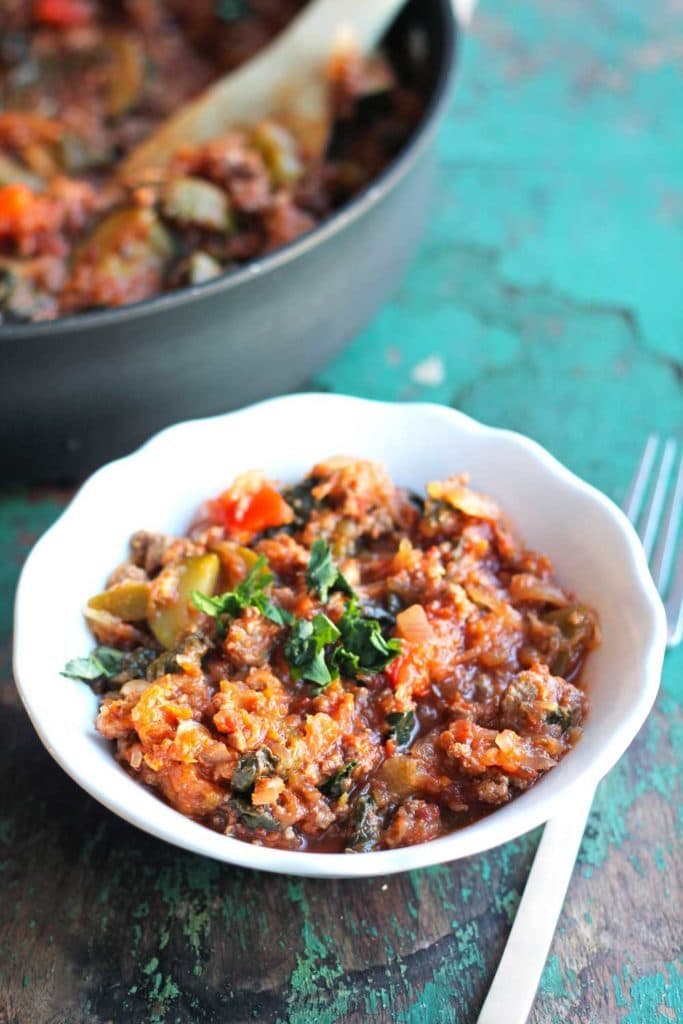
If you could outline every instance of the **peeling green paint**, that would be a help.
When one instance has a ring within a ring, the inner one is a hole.
[[[542,982],[543,990],[547,993],[560,998],[567,996],[567,991],[559,959],[555,953],[549,956],[544,970]]]
[[[628,1012],[619,1018],[619,1024],[670,1024],[683,1019],[683,976],[679,964],[667,963],[663,970],[631,979],[628,971],[624,968],[624,984],[628,994],[621,1006],[628,1007]]]
[[[654,853],[655,863],[658,871],[662,872],[666,870],[667,866],[665,853],[661,846],[656,846]]]
[[[180,927],[195,961],[194,967],[201,973],[202,945],[208,935],[211,923],[211,906],[206,896],[213,889],[220,869],[217,863],[197,858],[184,858],[161,871],[153,884]],[[166,937],[164,945],[169,941]]]
[[[311,918],[311,910],[302,881],[287,879],[287,893],[292,905],[302,914],[301,925],[302,951],[296,955],[296,965],[290,977],[287,998],[288,1012],[286,1018],[279,1018],[277,1024],[310,1024],[314,1021],[318,1024],[335,1024],[347,1009],[351,991],[340,981],[345,973],[327,940],[315,930]]]
[[[613,975],[613,983],[616,1005],[619,1007],[624,1007],[628,1005],[628,1001],[624,993],[620,979],[617,975]]]
[[[628,858],[634,869],[641,877],[646,877],[647,873],[642,864],[640,859],[637,854],[632,854]]]
[[[144,966],[143,970],[143,974],[150,975],[154,973],[157,969],[159,965],[158,958],[154,957]]]

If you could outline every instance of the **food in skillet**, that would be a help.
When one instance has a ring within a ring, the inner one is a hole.
[[[320,463],[296,486],[279,487],[256,471],[238,477],[228,490],[203,505],[185,537],[136,532],[130,542],[130,560],[113,572],[104,591],[91,598],[84,613],[100,647],[65,666],[65,675],[89,681],[102,696],[97,726],[127,770],[184,815],[240,840],[291,849],[318,851],[367,851],[421,843],[467,825],[517,796],[558,763],[580,738],[588,704],[579,680],[587,654],[600,642],[597,615],[556,584],[548,558],[524,548],[510,533],[495,502],[469,488],[465,475],[429,484],[424,499],[395,486],[380,464],[337,456]]]
[[[329,70],[337,125],[324,160],[311,160],[286,124],[270,120],[179,152],[167,169],[131,179],[116,173],[123,157],[169,115],[221,74],[250,57],[303,7],[302,0],[166,0],[7,0],[0,11],[0,324],[49,319],[78,311],[123,305],[189,284],[199,284],[288,242],[314,227],[367,183],[399,150],[420,116],[418,96],[399,84],[391,68],[379,58],[364,62],[348,54]]]

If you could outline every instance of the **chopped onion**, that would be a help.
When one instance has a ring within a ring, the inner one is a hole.
[[[422,643],[431,641],[434,635],[433,630],[422,605],[414,604],[397,615],[397,629],[400,636],[407,641],[415,643]]]
[[[509,588],[511,597],[518,601],[529,601],[541,603],[546,603],[561,607],[565,606],[569,603],[567,597],[560,587],[555,584],[542,580],[528,572],[514,575],[511,579]]]
[[[466,484],[467,477],[462,476],[450,478],[444,482],[438,481],[428,483],[427,492],[431,499],[448,503],[452,507],[470,517],[493,521],[500,518],[500,509],[493,500],[470,489]]]

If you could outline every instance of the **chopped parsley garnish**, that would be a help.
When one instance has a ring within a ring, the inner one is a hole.
[[[306,572],[306,582],[309,592],[317,592],[322,602],[326,604],[330,592],[339,591],[353,598],[354,593],[350,585],[338,567],[334,562],[329,544],[323,539],[317,539],[312,545],[310,558]]]
[[[559,725],[564,733],[574,724],[575,715],[572,709],[556,705],[554,709],[550,710],[545,717],[545,723],[552,725]]]
[[[415,715],[413,710],[401,712],[395,712],[388,714],[386,719],[387,723],[390,727],[390,737],[393,738],[399,747],[407,745],[411,739],[415,725]]]
[[[331,620],[324,614],[318,614],[312,620],[298,619],[294,622],[290,636],[285,646],[284,653],[289,665],[294,679],[303,679],[313,683],[322,690],[339,674],[334,668],[330,668],[326,659],[326,647],[339,639],[340,632]]]
[[[93,681],[101,678],[110,679],[118,675],[123,669],[125,665],[125,652],[106,646],[97,646],[87,658],[76,658],[67,662],[61,675],[69,678],[87,681]]]
[[[321,691],[342,673],[351,678],[360,678],[383,671],[401,652],[401,643],[399,639],[385,639],[378,621],[363,616],[357,601],[354,597],[347,605],[346,610],[337,627],[325,614],[318,614],[311,620],[299,619],[295,621],[284,651],[294,679],[303,679],[314,683]]]
[[[238,617],[248,607],[256,607],[266,618],[279,625],[292,627],[283,651],[294,679],[307,680],[322,690],[342,673],[355,679],[383,671],[401,652],[400,640],[384,638],[379,620],[364,616],[358,600],[348,582],[333,561],[329,546],[325,540],[316,540],[313,545],[306,575],[308,589],[316,590],[325,602],[333,589],[351,596],[338,627],[322,612],[311,620],[295,618],[290,612],[273,603],[265,592],[274,579],[263,556],[258,559],[245,578],[234,590],[212,597],[194,589],[191,595],[192,605],[206,614],[220,620],[230,617]]]
[[[294,621],[294,616],[284,609],[274,604],[264,591],[273,581],[274,577],[268,568],[266,557],[260,556],[242,582],[233,590],[213,597],[196,590],[192,591],[191,598],[193,605],[199,610],[212,617],[239,617],[247,607],[254,607],[267,618],[278,625],[291,625]]]
[[[385,604],[369,600],[363,600],[361,606],[363,614],[366,618],[376,619],[379,623],[382,630],[385,635],[390,634],[396,625],[397,615],[403,608],[402,601],[394,594],[390,593],[384,598]]]
[[[350,777],[357,766],[357,761],[350,761],[335,772],[323,783],[318,786],[319,790],[326,796],[332,799],[338,799],[349,788],[350,782]]]
[[[356,599],[349,601],[345,612],[339,622],[339,629],[341,636],[341,644],[335,652],[335,663],[344,674],[354,677],[378,673],[384,670],[401,652],[401,643],[399,639],[386,639],[377,620],[363,616]]]

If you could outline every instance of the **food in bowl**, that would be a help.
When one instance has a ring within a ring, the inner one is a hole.
[[[100,647],[64,667],[67,676],[89,681],[102,698],[96,726],[126,770],[186,816],[239,840],[287,849],[326,852],[385,850],[432,840],[474,822],[532,786],[570,751],[579,739],[589,706],[580,679],[587,656],[600,640],[598,617],[555,582],[549,558],[526,549],[513,535],[495,501],[469,488],[466,475],[430,482],[423,498],[395,485],[380,464],[345,456],[320,461],[296,486],[278,486],[258,472],[244,473],[225,491],[201,506],[185,537],[138,532],[131,538],[129,560],[114,570],[104,590],[88,600],[85,617]]]
[[[166,117],[222,73],[249,58],[304,5],[299,1],[248,0],[241,4],[153,0],[13,0],[0,14],[0,324],[47,320],[78,311],[120,306],[188,285],[197,285],[305,234],[367,184],[401,148],[419,119],[422,104],[416,94],[399,82],[394,71],[380,58],[363,61],[349,54],[332,62],[329,75],[337,125],[324,160],[309,160],[304,144],[283,121],[270,120],[179,151],[168,167],[132,178],[116,173],[121,160]]]

